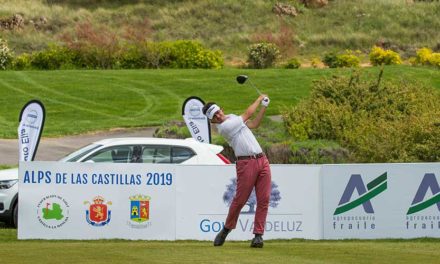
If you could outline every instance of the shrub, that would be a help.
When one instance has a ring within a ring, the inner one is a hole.
[[[294,143],[290,145],[291,149],[291,155],[288,163],[303,164],[319,164],[340,163],[349,162],[351,159],[350,152],[346,149],[341,147],[334,143],[329,145],[328,143],[324,144],[320,141],[306,141]]]
[[[249,46],[248,51],[248,59],[249,67],[259,69],[268,68],[273,66],[278,58],[280,53],[278,48],[275,44],[271,43],[257,43]]]
[[[180,139],[188,138],[192,137],[184,121],[171,121],[164,124],[160,127],[154,132],[154,137],[163,138],[175,138]]]
[[[169,51],[170,63],[171,68],[203,68],[218,69],[223,67],[223,62],[222,53],[219,51],[211,51],[204,48],[200,42],[194,41],[180,40],[172,43],[170,53]]]
[[[119,64],[121,68],[126,69],[131,69],[148,68],[150,65],[148,59],[148,55],[147,53],[149,52],[146,44],[142,44],[144,45],[128,45],[122,48],[119,58]]]
[[[440,53],[433,53],[429,61],[432,66],[436,66],[436,67],[440,68]]]
[[[266,147],[264,150],[271,164],[287,164],[289,163],[292,156],[292,151],[289,144],[286,142],[282,142],[284,143],[278,143],[272,144]]]
[[[333,52],[325,54],[322,60],[324,64],[325,65],[331,68],[336,68],[338,64],[337,63],[337,55],[334,53]]]
[[[59,46],[51,44],[46,50],[41,51],[33,53],[30,60],[30,65],[34,68],[44,70],[53,70],[63,68],[72,68],[75,57],[75,53],[68,48],[63,46]]]
[[[24,53],[20,55],[15,57],[12,62],[12,69],[15,70],[22,70],[31,68],[31,55],[27,53]]]
[[[380,65],[386,65],[401,64],[402,62],[400,55],[398,53],[391,50],[385,50],[379,47],[375,46],[374,46],[371,51],[369,55],[370,60],[371,64],[375,66]]]
[[[296,69],[300,68],[301,64],[299,60],[297,58],[293,58],[289,60],[285,66],[286,69]]]
[[[175,68],[206,68],[217,69],[223,67],[223,58],[221,52],[209,50],[203,47],[199,42],[191,41],[177,41],[173,42],[159,42],[161,43],[148,42],[133,44],[127,44],[123,46],[115,53],[110,52],[100,47],[92,46],[69,47],[65,46],[50,45],[47,49],[30,54],[24,54],[14,59],[13,68],[18,70],[28,68],[47,70],[77,68],[97,69],[120,68],[130,69],[141,68],[158,68],[162,67]]]
[[[286,128],[293,140],[322,139],[333,140],[352,152],[357,162],[395,162],[440,161],[440,144],[438,138],[440,134],[440,93],[434,89],[425,87],[423,85],[405,80],[401,82],[393,81],[382,83],[382,71],[377,80],[373,79],[366,80],[357,74],[350,77],[338,76],[316,82],[313,87],[310,97],[296,106],[284,111],[283,116]]]
[[[0,38],[0,70],[5,70],[11,61],[12,57],[12,53],[9,48],[6,40],[4,40]]]
[[[358,67],[360,63],[360,61],[359,57],[354,54],[355,53],[347,49],[346,53],[338,55],[337,57],[338,67]]]
[[[170,67],[171,63],[171,56],[173,43],[171,42],[159,42],[161,43],[148,42],[147,45],[147,60],[149,64],[149,67],[156,68]]]
[[[417,55],[415,58],[411,58],[409,62],[413,65],[428,65],[433,66],[440,67],[440,53],[435,53],[430,49],[426,48],[422,48],[416,51]]]
[[[349,50],[342,54],[329,53],[327,54],[323,57],[323,63],[330,68],[351,67],[358,67],[360,63],[360,60],[358,56],[353,51]]]

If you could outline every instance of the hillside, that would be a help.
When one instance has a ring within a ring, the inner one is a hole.
[[[222,50],[227,64],[239,65],[246,60],[247,46],[253,43],[267,41],[276,43],[282,51],[284,60],[296,55],[307,60],[313,57],[319,57],[328,52],[348,49],[359,50],[365,55],[375,43],[399,51],[405,59],[414,53],[417,48],[428,47],[434,50],[440,50],[440,20],[437,16],[440,12],[440,5],[439,1],[377,0],[334,0],[324,7],[315,9],[306,7],[295,0],[287,0],[281,2],[296,8],[298,16],[278,15],[272,11],[276,1],[268,0],[238,1],[230,0],[219,1],[213,0],[149,0],[125,0],[121,1],[111,0],[0,0],[0,38],[6,39],[15,53],[30,52],[44,48],[50,43],[60,43],[79,34],[97,35],[97,41],[102,41],[102,36],[109,39],[121,39],[125,41],[146,40],[158,41],[184,39],[197,39],[209,48]],[[13,22],[18,24],[9,28],[4,23]]]

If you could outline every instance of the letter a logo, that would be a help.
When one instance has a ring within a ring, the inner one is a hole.
[[[423,210],[435,204],[440,212],[440,188],[436,178],[435,174],[431,173],[426,173],[417,191],[410,208],[407,213],[407,215],[415,213]],[[428,191],[429,188],[434,196],[424,202],[424,199]]]
[[[366,187],[363,181],[361,175],[357,174],[351,175],[350,179],[346,187],[338,205],[334,213],[336,215],[343,213],[352,209],[362,204],[365,212],[370,214],[375,212],[374,211],[370,200],[387,189],[387,172],[381,175],[369,183],[368,183]],[[359,196],[356,200],[350,201],[353,194],[356,189]]]

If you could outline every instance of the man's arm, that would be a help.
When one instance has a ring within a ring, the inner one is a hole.
[[[249,128],[257,128],[259,125],[265,112],[266,108],[267,107],[262,107],[258,114],[257,113],[257,117],[253,120],[248,121],[253,115],[256,111],[259,105],[264,98],[268,96],[264,95],[260,95],[246,110],[241,116],[243,120]]]
[[[266,110],[266,107],[262,106],[256,117],[252,120],[250,120],[245,124],[251,129],[258,128],[262,120]]]

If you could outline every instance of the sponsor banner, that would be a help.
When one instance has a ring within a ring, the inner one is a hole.
[[[404,238],[427,237],[440,237],[440,167],[438,163],[430,163],[428,164],[379,164],[357,165],[324,165],[322,171],[324,238],[329,239],[364,238]]]
[[[175,240],[175,189],[176,167],[172,165],[128,164],[108,164],[45,162],[21,162],[19,170],[19,208],[18,239],[109,239],[114,238],[156,240]]]
[[[36,100],[32,100],[27,103],[22,109],[19,118],[18,136],[19,146],[19,161],[33,161],[37,150],[40,138],[43,130],[45,118],[45,108],[41,102]]]
[[[18,239],[109,239],[113,238],[155,240],[191,239],[212,241],[218,231],[223,227],[236,186],[235,165],[116,164],[45,162],[21,162],[19,170],[19,208]],[[265,239],[280,239],[301,238],[310,239],[391,238],[440,237],[440,163],[414,164],[368,164],[315,166],[311,165],[271,165],[272,177],[272,187],[269,209],[265,229]],[[235,230],[227,237],[231,240],[249,240],[252,236],[256,204],[256,194],[252,194],[241,213]]]
[[[176,232],[176,239],[213,240],[216,234],[223,226],[228,212],[229,204],[234,196],[236,184],[236,178],[235,165],[227,166],[179,166],[179,175],[176,186],[177,207]],[[319,176],[320,166],[282,165],[271,165],[272,177],[272,189],[268,214],[265,227],[265,239],[283,239],[296,238],[319,239],[322,233],[320,183]],[[250,198],[240,214],[236,229],[232,231],[228,237],[229,240],[250,240],[253,236],[253,227],[256,205],[255,193],[252,193]]]
[[[211,143],[211,137],[210,124],[208,118],[202,113],[202,109],[204,105],[203,100],[197,97],[194,96],[187,98],[183,104],[182,109],[182,115],[185,122],[193,138],[198,141],[204,143]]]

